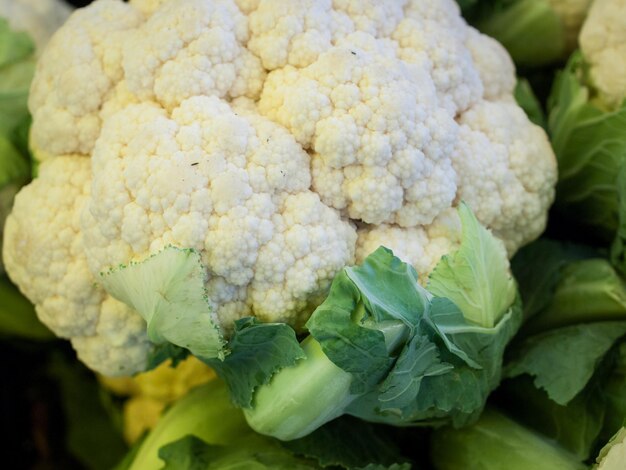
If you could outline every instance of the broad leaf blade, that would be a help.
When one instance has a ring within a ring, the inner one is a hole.
[[[502,470],[583,470],[588,468],[574,456],[543,436],[528,429],[494,409],[487,409],[476,423],[471,426],[461,429],[444,428],[434,431],[431,456],[436,468],[443,470]]]
[[[403,350],[395,364],[393,371],[387,377],[380,387],[380,394],[378,398],[382,411],[392,411],[401,414],[403,409],[411,406],[419,393],[423,379],[430,376],[442,375],[454,369],[453,365],[441,361],[439,357],[439,351],[436,345],[425,336],[415,335]]]
[[[571,453],[581,460],[587,459],[591,454],[603,426],[603,422],[606,416],[605,405],[601,388],[596,382],[577,395],[566,405],[560,405],[548,397],[545,391],[535,387],[530,376],[524,375],[511,380],[505,380],[496,393],[496,401],[503,406],[521,423],[539,432]]]
[[[260,323],[255,318],[248,317],[236,321],[234,334],[228,344],[230,352],[223,361],[214,359],[206,362],[228,383],[233,401],[239,406],[245,408],[251,408],[255,390],[260,386],[268,383],[274,374],[283,368],[291,366],[304,357],[304,353],[297,340],[293,329],[286,324],[278,323]]]
[[[604,357],[617,340],[626,334],[626,322],[601,322],[603,323],[574,325],[549,331],[528,338],[511,351],[512,357],[506,369],[506,377],[514,377],[524,374],[533,375],[535,385],[547,392],[548,396],[558,404],[565,405],[584,389]]]
[[[606,259],[598,258],[591,258],[583,260],[569,262],[562,267],[557,285],[547,306],[524,325],[522,332],[527,335],[565,326],[593,322],[626,320],[626,288],[622,279]]]
[[[224,341],[213,316],[204,284],[205,271],[201,263],[200,256],[196,251],[180,249],[171,246],[141,262],[119,267],[102,274],[100,282],[107,292],[136,310],[146,321],[150,340],[156,344],[168,342],[191,351],[197,357],[207,359],[224,357],[223,349]]]
[[[597,252],[587,247],[562,243],[547,239],[540,239],[521,249],[511,261],[511,267],[518,285],[523,304],[524,318],[528,320],[544,310],[550,305],[558,284],[562,277],[562,270],[570,262],[598,256]]]
[[[608,241],[613,238],[619,222],[618,191],[618,176],[626,155],[626,102],[620,107],[614,110],[603,110],[590,101],[590,90],[582,84],[583,70],[583,62],[581,54],[577,53],[572,55],[565,69],[558,75],[550,100],[549,130],[559,167],[559,181],[557,188],[556,208],[571,219],[595,228],[598,237]]]
[[[26,298],[22,296],[14,285],[4,276],[0,276],[0,335],[40,341],[51,340],[55,338],[54,334],[43,325],[37,318],[34,307]]]
[[[237,442],[227,446],[213,445],[205,442],[197,437],[190,435],[166,445],[159,450],[159,457],[166,463],[162,470],[290,470],[314,470],[316,466],[305,461],[292,456],[275,442],[252,434],[248,434],[241,437]]]
[[[372,425],[349,417],[343,417],[332,421],[305,437],[291,441],[283,442],[283,446],[295,454],[316,460],[321,467],[338,467],[348,469],[365,468],[369,465],[377,465],[381,470],[391,468],[394,464],[401,465],[405,459],[401,457],[400,451],[389,437]]]
[[[406,318],[392,305],[389,313],[384,308],[395,284],[406,285],[404,277],[409,276],[411,284],[413,274],[408,269],[398,269],[390,251],[381,247],[368,257],[361,266],[343,270],[334,278],[328,298],[315,310],[306,325],[311,334],[320,344],[325,354],[338,366],[354,376],[352,391],[356,393],[363,393],[381,380],[388,371],[393,362],[387,350],[384,334],[378,330],[364,325],[369,319],[373,323],[382,320],[395,320],[399,316],[404,324]],[[417,313],[423,306],[421,297],[414,295],[409,289],[407,297],[399,301],[406,306],[413,303],[411,310]],[[377,281],[383,279],[382,284],[388,290],[376,290]],[[376,269],[376,275],[370,277],[367,272]],[[420,288],[415,282],[413,290]],[[366,273],[361,276],[361,270]]]
[[[484,327],[493,327],[513,302],[516,294],[515,283],[509,272],[508,260],[503,245],[484,228],[479,223],[466,204],[460,204],[459,209],[463,234],[461,248],[452,254],[444,256],[429,277],[428,290],[437,296],[448,298],[461,309],[466,319]]]

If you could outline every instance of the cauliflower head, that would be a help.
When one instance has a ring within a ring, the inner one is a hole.
[[[626,97],[626,0],[595,0],[581,31],[579,39],[583,55],[590,68],[590,79],[604,103],[611,107],[618,107]]]
[[[17,196],[17,206],[7,222],[5,253],[9,275],[36,305],[40,316],[57,334],[71,339],[81,358],[92,368],[113,375],[142,370],[151,348],[138,313],[107,294],[98,284],[100,273],[118,265],[141,261],[168,246],[195,249],[201,256],[207,294],[220,328],[227,334],[235,320],[248,315],[301,327],[326,294],[333,276],[344,266],[362,259],[381,244],[395,250],[418,268],[423,281],[441,256],[458,244],[458,220],[453,210],[463,199],[512,253],[543,231],[556,177],[555,159],[545,133],[528,120],[512,97],[515,82],[513,62],[500,44],[466,25],[454,0],[410,1],[292,0],[99,0],[75,13],[53,38],[38,64],[28,104],[33,115],[32,144],[43,161],[39,178]]]
[[[549,0],[548,2],[553,9],[562,21],[565,35],[566,51],[569,52],[573,50],[577,47],[579,33],[590,7],[595,0]]]

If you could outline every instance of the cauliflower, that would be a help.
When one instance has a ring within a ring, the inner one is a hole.
[[[29,102],[33,118],[31,143],[43,160],[40,177],[20,193],[6,228],[5,259],[10,276],[36,305],[41,318],[61,336],[71,339],[81,359],[94,369],[112,375],[142,371],[151,348],[141,316],[100,288],[100,274],[114,267],[144,260],[168,246],[193,249],[200,254],[207,296],[220,329],[228,335],[238,318],[253,315],[266,322],[286,322],[298,330],[325,296],[335,274],[382,244],[401,253],[416,266],[423,281],[442,255],[458,243],[454,209],[463,199],[512,253],[542,232],[556,179],[556,162],[545,134],[527,119],[513,99],[514,67],[501,45],[466,25],[454,0],[408,1],[166,0],[99,0],[75,13],[52,39],[37,66]]]
[[[595,0],[549,0],[549,3],[561,21],[564,27],[566,51],[573,51],[577,46],[578,36],[589,9]]]
[[[134,377],[112,377],[100,376],[99,381],[116,395],[127,397],[123,407],[124,435],[129,444],[135,442],[142,434],[155,426],[165,408],[195,387],[211,380],[215,377],[215,373],[206,365],[191,355],[173,368],[170,361],[166,361],[153,370],[139,374]]]
[[[590,67],[590,77],[594,86],[605,103],[610,107],[619,106],[626,97],[626,20],[626,0],[596,0],[593,5],[585,22],[580,34],[580,43],[583,54]]]
[[[622,227],[626,222],[623,206],[626,173],[623,171],[626,152],[626,44],[626,0],[597,0],[593,5],[580,33],[581,50],[571,56],[565,68],[557,75],[549,102],[550,107],[549,128],[559,167],[559,176],[555,208],[563,218],[571,220],[578,226],[587,227],[598,241],[608,244],[613,238],[612,259],[618,265],[624,262],[625,233]]]

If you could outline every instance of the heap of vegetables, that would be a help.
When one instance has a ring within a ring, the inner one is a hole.
[[[626,154],[626,8],[625,0],[323,0],[97,0],[73,13],[36,58],[31,40],[0,21],[0,33],[8,47],[0,49],[0,91],[22,76],[10,97],[18,109],[0,123],[4,174],[0,171],[0,191],[7,194],[3,255],[9,277],[35,307],[39,319],[72,347],[109,390],[100,399],[116,430],[112,441],[119,449],[122,411],[126,441],[136,443],[118,469],[325,468],[402,469],[429,464],[438,469],[621,469],[626,451],[626,169],[621,166]],[[21,0],[2,13],[16,22],[31,3]],[[49,16],[65,19],[67,8],[61,7]]]

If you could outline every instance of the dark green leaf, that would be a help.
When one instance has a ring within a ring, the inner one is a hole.
[[[376,464],[369,464],[363,467],[360,467],[354,470],[411,470],[412,467],[410,463],[396,464],[395,463],[388,466]]]
[[[0,276],[0,335],[33,340],[51,340],[55,338],[54,334],[49,330],[38,320],[33,305],[24,297],[20,293],[14,285],[10,282],[6,276]]]
[[[335,466],[347,469],[356,468],[365,468],[369,465],[378,465],[372,468],[388,469],[395,464],[402,464],[405,459],[401,458],[399,449],[381,430],[372,425],[350,417],[343,417],[328,423],[305,437],[291,441],[283,442],[283,446],[295,454],[316,460],[323,467]]]
[[[489,394],[499,384],[504,349],[519,326],[521,311],[518,302],[500,321],[495,328],[483,328],[472,325],[463,320],[454,326],[450,325],[444,330],[448,344],[453,344],[454,348],[447,347],[445,342],[424,323],[423,335],[430,338],[438,347],[440,358],[434,360],[424,372],[419,368],[412,369],[417,375],[412,379],[421,382],[412,401],[406,396],[399,396],[397,401],[391,401],[389,392],[384,395],[387,400],[383,402],[381,396],[376,397],[376,401],[370,396],[360,402],[356,402],[350,409],[351,413],[373,421],[379,421],[397,425],[408,422],[423,421],[437,421],[443,418],[457,426],[464,425],[474,420],[480,412]],[[389,374],[383,386],[394,381],[407,382],[406,370],[399,360]],[[463,351],[465,358],[456,354],[459,350]],[[433,311],[438,308],[434,302]],[[399,373],[402,377],[394,377]]]
[[[30,177],[30,167],[28,161],[15,147],[8,136],[0,135],[0,191],[11,185],[17,188],[27,182]]]
[[[239,406],[246,408],[251,408],[255,390],[258,386],[268,383],[274,373],[283,368],[291,366],[305,356],[296,338],[294,330],[286,324],[280,323],[261,323],[253,317],[236,320],[234,334],[228,344],[229,353],[222,362],[217,359],[205,361],[228,383],[234,402]]]
[[[626,334],[626,322],[601,322],[603,323],[575,325],[552,330],[529,337],[511,351],[511,359],[506,368],[506,377],[513,377],[524,374],[533,376],[536,387],[544,389],[552,400],[561,405],[565,405],[584,389],[609,350],[619,338]]]
[[[438,347],[425,336],[415,335],[409,342],[400,355],[392,371],[381,385],[379,399],[382,411],[396,409],[400,410],[412,405],[415,398],[419,393],[422,380],[426,377],[444,374],[454,368],[453,365],[440,361]]]
[[[540,239],[521,249],[512,260],[511,267],[518,285],[523,304],[524,318],[529,319],[545,309],[550,303],[562,275],[561,271],[569,262],[597,256],[595,252],[587,247],[562,243],[546,239]]]
[[[581,54],[573,54],[566,68],[558,75],[549,103],[549,129],[559,168],[559,181],[557,187],[556,207],[560,212],[573,220],[591,227],[607,242],[614,238],[619,223],[618,188],[618,177],[626,155],[626,100],[620,108],[613,110],[602,109],[590,100],[590,90],[581,83],[584,72]]]
[[[189,351],[185,349],[170,343],[162,343],[164,344],[155,345],[148,356],[146,370],[152,370],[167,360],[171,360],[171,366],[175,367],[189,356]]]
[[[438,470],[581,470],[588,468],[581,461],[553,441],[519,424],[492,408],[486,410],[476,424],[460,429],[454,429],[450,427],[441,428],[433,433],[431,459]]]
[[[166,445],[159,449],[159,456],[165,463],[161,470],[205,470],[209,468],[211,460],[215,459],[222,447],[218,446],[211,446],[195,436],[189,435],[181,439]]]
[[[21,120],[13,130],[12,135],[11,133],[10,138],[16,150],[30,161],[31,157],[29,146],[29,135],[32,119],[30,115],[28,115]]]
[[[622,341],[619,348],[617,348],[617,360],[606,380],[602,385],[602,391],[606,404],[606,417],[603,430],[601,436],[605,441],[621,427],[626,425],[626,341]]]
[[[159,451],[159,457],[166,463],[162,470],[295,470],[311,470],[317,468],[314,464],[293,457],[276,443],[260,436],[249,434],[241,437],[240,441],[227,446],[211,445],[196,437],[190,435],[163,447]]]
[[[483,368],[470,355],[474,349],[471,343],[476,333],[480,334],[490,331],[486,328],[469,323],[465,318],[459,307],[447,298],[436,297],[431,300],[431,308],[427,311],[422,319],[424,331],[431,331],[430,338],[436,341],[441,341],[445,347],[445,349],[469,366],[476,369]],[[469,337],[466,333],[470,333]]]
[[[601,321],[619,321],[626,320],[626,287],[622,279],[607,260],[599,258],[593,258],[584,260],[570,262],[562,268],[557,286],[549,303],[543,311],[529,320],[524,326],[522,332],[526,336],[530,334],[564,326]]]
[[[444,419],[462,425],[474,419],[482,408],[488,395],[499,383],[504,348],[518,328],[521,321],[521,307],[515,299],[517,287],[511,277],[504,248],[476,219],[463,203],[458,209],[462,224],[462,243],[458,250],[443,257],[429,278],[429,288],[436,297],[418,285],[416,273],[411,267],[399,261],[389,250],[381,247],[368,257],[361,266],[346,269],[335,278],[328,299],[314,313],[307,326],[330,360],[354,377],[358,386],[351,387],[351,392],[360,396],[347,406],[347,413],[371,421],[399,425],[411,422]]]
[[[387,350],[384,334],[378,330],[363,325],[375,315],[377,320],[395,320],[396,308],[392,305],[391,312],[386,315],[383,309],[387,299],[394,298],[409,311],[417,313],[423,306],[421,297],[410,292],[406,298],[400,299],[394,291],[394,285],[407,285],[405,277],[413,278],[414,274],[410,269],[397,269],[398,265],[390,250],[382,247],[367,257],[361,266],[345,269],[335,276],[327,299],[316,309],[306,325],[310,333],[320,344],[325,354],[338,366],[354,376],[352,390],[356,393],[362,393],[382,379],[393,363]],[[363,286],[363,282],[355,282],[355,279],[361,281],[368,276],[373,285],[362,292],[358,286]],[[366,304],[376,308],[375,313],[365,308],[365,295],[371,295]],[[411,285],[414,292],[420,288],[415,280]],[[369,275],[373,268],[377,270],[375,280]],[[386,289],[376,289],[379,283]]]
[[[403,322],[412,332],[422,313],[428,306],[429,301],[427,293],[418,284],[418,275],[412,266],[403,262],[389,250],[379,249],[371,256],[366,259],[361,266],[345,268],[345,273],[355,286],[366,309],[373,317],[374,321],[398,320]]]
[[[617,212],[618,210],[618,224],[615,236],[612,243],[610,251],[611,262],[619,270],[622,275],[626,275],[626,162],[621,164],[617,177],[616,182],[618,201]]]
[[[429,315],[436,320],[421,321],[416,339],[410,340],[385,379],[376,389],[353,402],[348,409],[348,413],[369,421],[399,425],[410,422],[451,422],[456,426],[464,425],[474,420],[480,412],[489,394],[499,383],[504,349],[518,328],[521,318],[521,308],[518,301],[494,328],[484,328],[468,323],[450,300],[434,298]],[[438,356],[432,350],[433,345],[437,350]],[[452,314],[452,309],[456,309],[456,314]],[[426,359],[431,361],[428,365]]]
[[[549,398],[545,391],[536,388],[529,376],[522,376],[512,380],[506,380],[498,391],[499,397],[506,406],[508,411],[522,423],[534,429],[555,442],[582,460],[588,458],[592,453],[603,425],[606,414],[603,393],[597,382],[593,383],[571,400],[566,406],[558,404]]]

